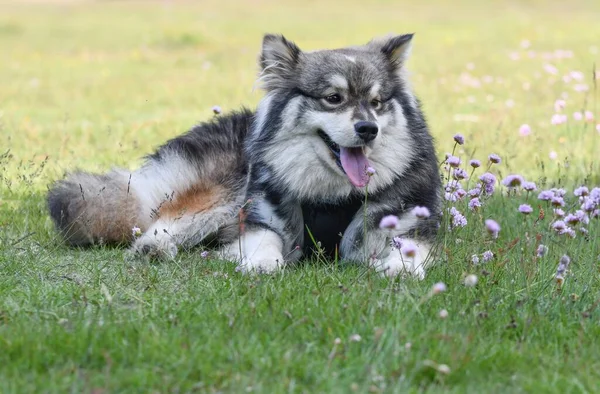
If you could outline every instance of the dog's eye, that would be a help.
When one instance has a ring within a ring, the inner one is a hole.
[[[371,106],[375,109],[379,109],[381,106],[381,101],[377,99],[375,99],[370,102]]]
[[[330,104],[338,104],[342,102],[342,98],[341,95],[337,94],[332,94],[327,96],[326,95],[325,100]]]

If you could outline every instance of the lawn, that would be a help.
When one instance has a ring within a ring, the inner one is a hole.
[[[151,1],[72,1],[0,2],[0,279],[0,393],[61,392],[335,392],[537,392],[600,393],[600,222],[593,208],[579,217],[576,211],[594,196],[574,196],[577,186],[600,187],[600,107],[597,83],[600,79],[600,4],[596,1],[505,1],[501,2],[391,1],[207,1],[197,2]],[[201,257],[198,250],[180,254],[173,262],[149,263],[127,260],[123,249],[103,247],[79,251],[64,246],[52,226],[44,202],[45,188],[71,168],[102,172],[114,165],[135,168],[144,154],[199,121],[211,118],[214,104],[228,111],[243,106],[254,107],[263,93],[254,88],[257,71],[256,60],[263,32],[281,32],[306,50],[357,44],[391,31],[416,33],[410,66],[414,88],[422,100],[442,162],[445,152],[455,152],[467,169],[470,158],[484,162],[462,186],[471,189],[487,170],[497,177],[494,194],[482,197],[479,210],[469,209],[469,196],[448,204],[464,215],[468,224],[462,228],[458,215],[445,214],[438,263],[421,282],[414,279],[384,280],[370,270],[329,262],[307,263],[270,276],[245,276],[235,271],[235,264]],[[508,174],[520,174],[537,185],[536,192],[501,185]],[[493,218],[501,227],[498,239],[486,233],[484,221]],[[555,203],[538,199],[541,190],[561,187],[566,191],[554,190]],[[571,262],[561,279],[556,278],[561,256],[569,255]],[[497,153],[503,162],[489,165],[488,154]],[[453,134],[465,135],[465,145],[454,145]],[[517,210],[522,203],[532,206],[529,216]],[[573,231],[561,231],[560,221]]]

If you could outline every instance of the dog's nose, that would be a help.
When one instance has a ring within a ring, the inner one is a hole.
[[[378,133],[378,126],[376,123],[367,121],[359,121],[354,125],[357,135],[365,142],[369,142],[375,139]]]

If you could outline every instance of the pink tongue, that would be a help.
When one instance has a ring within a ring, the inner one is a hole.
[[[342,166],[352,184],[358,187],[364,187],[368,182],[369,178],[366,171],[369,166],[369,162],[363,152],[363,148],[348,148],[340,147],[340,157]]]

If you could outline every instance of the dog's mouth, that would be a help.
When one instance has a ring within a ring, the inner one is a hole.
[[[352,184],[357,187],[362,187],[366,186],[369,180],[369,176],[366,170],[370,167],[369,162],[365,155],[364,146],[354,147],[343,147],[334,142],[324,131],[319,129],[317,133],[329,149],[333,156],[334,160],[338,166],[347,176]]]

